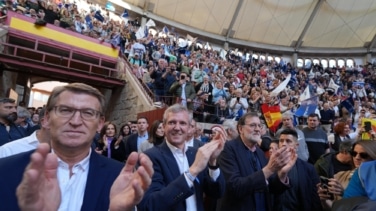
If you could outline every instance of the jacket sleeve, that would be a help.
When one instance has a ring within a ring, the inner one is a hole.
[[[226,143],[224,149],[221,154],[218,161],[222,172],[226,180],[226,188],[230,195],[231,195],[235,198],[242,198],[252,194],[257,191],[263,191],[267,189],[267,185],[266,180],[262,171],[254,172],[244,177],[244,172],[246,167],[242,166],[240,160],[239,156],[241,156],[242,152],[237,152],[234,147]]]

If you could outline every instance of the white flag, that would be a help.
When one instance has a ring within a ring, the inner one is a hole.
[[[301,102],[306,100],[310,98],[311,98],[310,90],[309,89],[309,85],[307,85],[307,86],[303,93],[300,95],[299,100]]]
[[[150,27],[155,27],[156,26],[155,22],[151,19],[149,19],[145,25],[145,26],[149,28]]]
[[[195,42],[197,39],[197,37],[193,38],[191,35],[187,34],[187,39],[192,42]]]
[[[139,27],[138,31],[135,33],[137,34],[135,34],[137,39],[141,39],[145,37],[145,31],[144,26],[140,26],[142,27]]]
[[[289,74],[286,79],[275,88],[270,94],[271,97],[274,97],[278,95],[279,93],[285,89],[291,78],[291,74]]]
[[[334,89],[334,93],[336,94],[338,90],[339,86],[340,85],[335,84],[333,79],[331,78],[330,82],[328,86],[330,88]]]

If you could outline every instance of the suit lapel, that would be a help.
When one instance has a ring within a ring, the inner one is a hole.
[[[100,194],[105,183],[100,181],[105,181],[107,172],[99,169],[104,168],[105,165],[99,157],[100,155],[93,151],[91,153],[90,159],[89,170],[86,184],[84,197],[81,210],[95,210],[96,208],[96,203],[99,199]]]
[[[163,142],[160,146],[159,148],[163,157],[164,160],[170,170],[172,177],[172,178],[176,178],[180,176],[180,171],[177,163],[176,160],[169,147],[168,147],[166,142]]]

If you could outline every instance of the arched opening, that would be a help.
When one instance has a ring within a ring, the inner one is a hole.
[[[323,60],[322,58],[321,63],[323,67],[323,68],[327,68],[328,66],[328,60],[324,59]]]
[[[28,103],[28,107],[33,107],[37,108],[38,107],[42,107],[46,104],[52,90],[57,86],[63,86],[67,84],[68,83],[64,83],[56,81],[48,81],[44,82],[34,83],[31,89],[30,98]]]
[[[297,61],[297,66],[298,68],[302,68],[304,64],[304,63],[303,59],[299,58]]]

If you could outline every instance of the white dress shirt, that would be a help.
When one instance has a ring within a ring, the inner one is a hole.
[[[36,149],[39,144],[39,142],[36,134],[38,130],[34,132],[29,136],[16,140],[13,141],[3,145],[0,148],[0,158],[2,158],[17,154],[28,151]]]
[[[188,146],[186,143],[183,151],[176,147],[172,145],[167,141],[166,140],[167,145],[171,151],[178,165],[180,173],[184,175],[187,183],[189,187],[193,187],[193,182],[183,173],[187,171],[188,171],[190,166],[189,165],[188,160],[186,156],[186,151],[188,150]],[[195,194],[192,195],[185,200],[186,202],[186,210],[189,211],[193,210],[197,210],[197,203]],[[209,174],[213,181],[216,181],[220,174],[220,172],[219,168],[215,170],[213,170],[209,169]]]
[[[91,148],[88,154],[83,160],[73,166],[71,171],[73,172],[71,176],[70,170],[68,164],[63,161],[58,157],[58,163],[57,176],[61,192],[61,201],[58,211],[77,211],[81,210],[81,208],[83,201],[88,174],[89,168],[89,161],[92,151]]]

